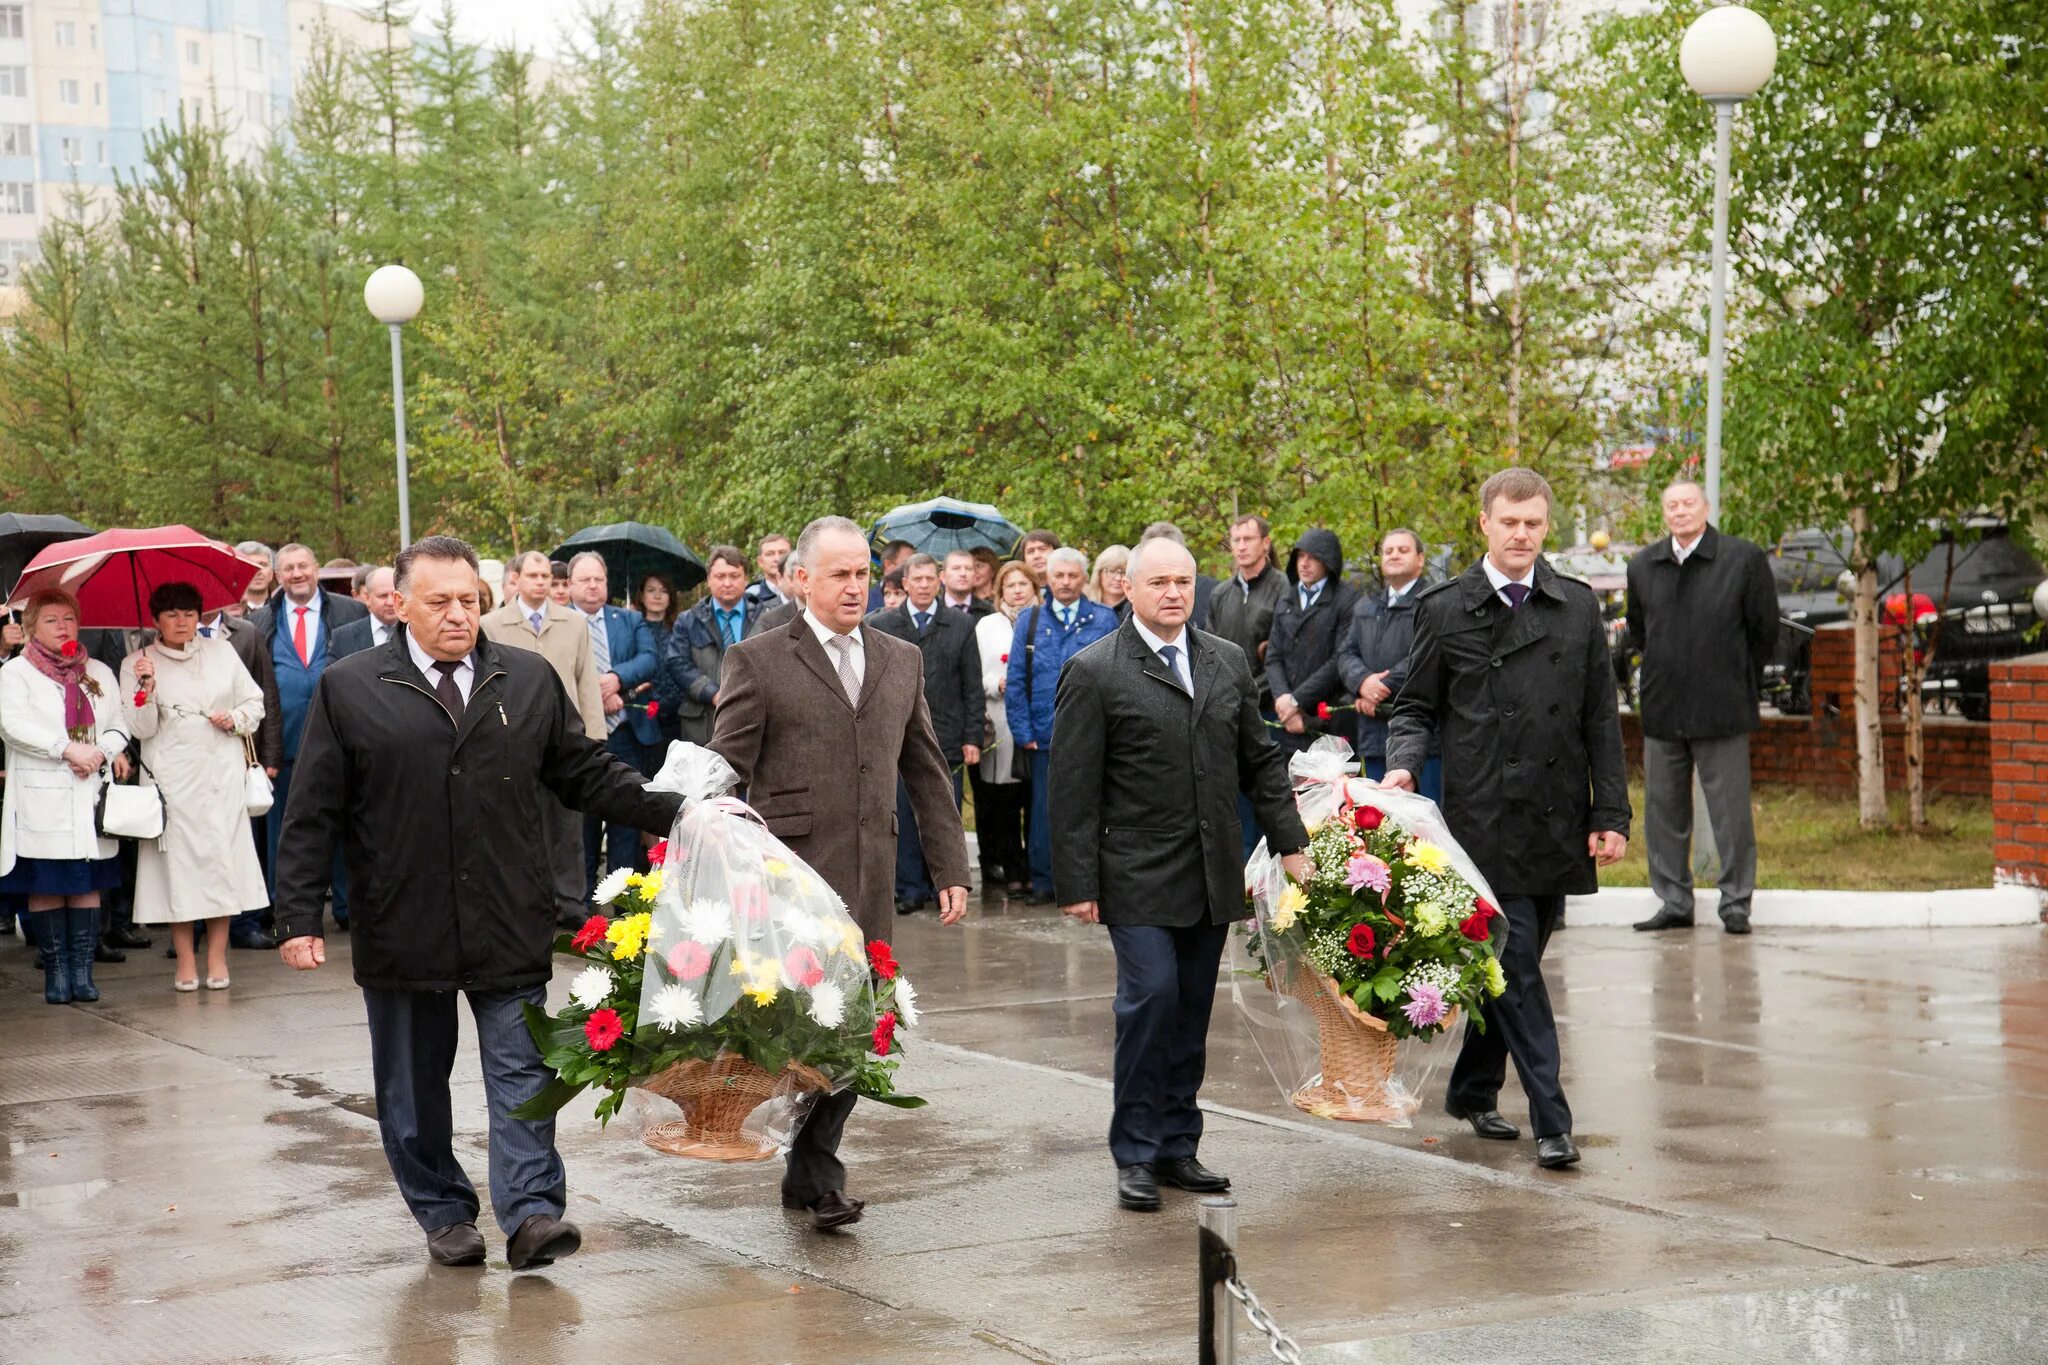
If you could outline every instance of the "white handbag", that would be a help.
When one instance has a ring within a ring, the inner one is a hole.
[[[271,779],[258,760],[254,743],[250,736],[244,735],[243,742],[247,764],[245,771],[245,804],[250,817],[260,817],[266,815],[274,805],[274,789]]]
[[[95,812],[97,831],[101,837],[115,839],[157,840],[165,833],[166,809],[161,789],[153,784],[124,785],[109,781],[102,783]]]

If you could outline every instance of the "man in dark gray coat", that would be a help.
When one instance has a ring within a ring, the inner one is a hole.
[[[1483,1137],[1512,1140],[1521,1134],[1496,1111],[1510,1053],[1531,1108],[1540,1166],[1576,1164],[1571,1113],[1562,1090],[1557,1032],[1541,969],[1541,955],[1570,895],[1598,891],[1597,869],[1624,855],[1631,816],[1608,644],[1598,602],[1586,583],[1558,576],[1540,556],[1554,501],[1547,481],[1530,469],[1512,467],[1491,477],[1483,487],[1480,526],[1489,546],[1480,563],[1421,597],[1409,673],[1390,724],[1385,785],[1413,791],[1433,734],[1442,741],[1446,822],[1491,886],[1508,926],[1501,957],[1508,986],[1489,1009],[1486,1031],[1470,1023],[1449,1083],[1447,1109]]]
[[[1661,905],[1656,914],[1634,926],[1638,931],[1690,927],[1695,923],[1692,874],[1693,776],[1696,770],[1721,863],[1719,915],[1730,934],[1748,934],[1756,874],[1756,849],[1751,810],[1749,736],[1759,725],[1758,696],[1762,670],[1776,643],[1779,618],[1775,583],[1765,551],[1753,543],[1723,534],[1709,523],[1705,493],[1698,483],[1681,479],[1664,490],[1662,504],[1668,535],[1634,557],[1627,569],[1627,621],[1631,642],[1642,654],[1641,713],[1645,777],[1645,830],[1651,886]]]
[[[1288,577],[1293,585],[1276,606],[1264,661],[1276,716],[1283,727],[1279,743],[1290,751],[1305,750],[1321,733],[1346,733],[1350,728],[1349,718],[1320,717],[1321,704],[1344,705],[1346,696],[1336,656],[1338,645],[1348,630],[1357,598],[1356,589],[1344,579],[1344,556],[1338,536],[1325,528],[1311,528],[1298,539],[1288,561]]]
[[[1107,926],[1118,965],[1113,1118],[1109,1135],[1123,1208],[1159,1209],[1161,1183],[1200,1193],[1228,1189],[1229,1182],[1196,1159],[1203,1122],[1197,1104],[1218,967],[1230,924],[1247,916],[1236,804],[1240,789],[1251,794],[1272,846],[1295,877],[1306,879],[1306,835],[1292,798],[1284,761],[1259,714],[1256,681],[1239,648],[1188,626],[1196,589],[1195,561],[1178,542],[1158,537],[1140,544],[1129,562],[1131,620],[1074,656],[1059,678],[1051,766],[1055,896],[1067,916]]]
[[[1364,776],[1377,781],[1385,775],[1387,719],[1407,677],[1409,654],[1415,631],[1415,611],[1424,563],[1424,549],[1418,533],[1405,527],[1387,531],[1380,541],[1380,588],[1360,595],[1349,629],[1338,647],[1339,675],[1356,708],[1356,751],[1363,763]],[[1433,801],[1442,802],[1441,760],[1434,750],[1418,778],[1418,791]]]

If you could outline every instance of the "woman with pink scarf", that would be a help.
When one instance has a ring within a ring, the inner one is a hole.
[[[78,641],[79,611],[75,598],[60,590],[35,594],[23,617],[29,639],[21,654],[0,667],[0,733],[7,751],[5,799],[0,808],[0,891],[24,895],[45,968],[45,1001],[55,1004],[96,1001],[100,996],[91,976],[102,892],[120,883],[117,845],[96,834],[95,806],[107,776],[126,777],[128,740],[114,674],[103,664],[89,658]]]

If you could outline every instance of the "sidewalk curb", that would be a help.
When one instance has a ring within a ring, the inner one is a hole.
[[[1760,890],[1752,902],[1752,924],[1759,928],[1820,928],[1843,927],[1886,928],[2005,927],[2041,924],[2043,917],[2042,897],[2033,888],[2017,886],[1905,892],[1865,892],[1826,890]],[[1596,895],[1567,899],[1567,923],[1575,927],[1619,927],[1650,917],[1659,907],[1654,893],[1647,887],[1606,888]],[[1703,889],[1696,896],[1695,921],[1712,928],[1717,922],[1718,892]]]

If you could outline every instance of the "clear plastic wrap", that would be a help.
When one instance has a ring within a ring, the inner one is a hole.
[[[853,1087],[866,1096],[909,1108],[923,1102],[893,1091],[899,1028],[916,1022],[915,993],[884,942],[868,943],[831,886],[766,830],[750,808],[730,794],[738,778],[714,751],[679,742],[648,787],[681,795],[684,802],[651,874],[610,873],[592,897],[600,911],[557,947],[589,962],[571,981],[569,1005],[557,1016],[528,1019],[560,1081],[549,1097],[555,1107],[585,1087],[602,1087],[597,1115],[608,1122],[633,1096],[632,1113],[648,1145],[676,1155],[723,1161],[757,1160],[784,1149],[819,1093]]]
[[[1297,885],[1262,841],[1246,865],[1247,891],[1256,914],[1232,935],[1232,996],[1267,1067],[1290,1104],[1317,1117],[1407,1127],[1448,1047],[1436,1042],[1471,1016],[1483,1024],[1485,1003],[1505,988],[1498,955],[1507,930],[1483,876],[1452,836],[1436,804],[1418,795],[1385,789],[1359,776],[1347,742],[1327,735],[1289,763],[1298,806],[1309,835],[1310,880]]]

